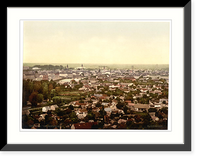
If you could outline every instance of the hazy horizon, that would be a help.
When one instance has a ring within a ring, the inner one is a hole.
[[[23,30],[23,63],[70,63],[105,64],[169,64],[170,34],[170,22],[149,21],[147,22],[125,21],[24,21]]]
[[[91,69],[99,68],[101,66],[105,66],[110,69],[132,69],[134,68],[135,69],[169,69],[169,64],[102,64],[98,63],[100,64],[95,63],[97,64],[82,63],[23,63],[23,66],[27,66],[32,67],[36,65],[63,65],[61,66],[66,67],[68,65],[69,69],[70,68],[82,67],[80,66],[83,64],[84,67]],[[132,68],[132,65],[134,67]]]
[[[77,63],[69,62],[71,63],[61,62],[58,63],[56,62],[49,63],[45,62],[40,62],[36,63],[32,62],[23,62],[23,64],[67,64],[65,65],[70,64],[95,64],[93,65],[101,64],[116,65],[170,65],[168,64],[130,64],[126,63],[122,64],[121,62],[121,64],[115,63],[110,64],[106,63],[83,63],[79,62],[81,63]]]

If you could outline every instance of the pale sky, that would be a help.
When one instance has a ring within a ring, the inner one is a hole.
[[[149,22],[121,21],[24,21],[23,45],[23,62],[26,63],[86,63],[119,64],[169,64],[170,40],[170,22]]]

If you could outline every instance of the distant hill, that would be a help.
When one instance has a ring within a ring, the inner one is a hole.
[[[99,68],[99,66],[105,66],[109,69],[133,69],[131,68],[136,69],[160,69],[169,70],[169,64],[85,64],[83,63],[83,65],[85,68],[96,69],[94,68]],[[38,66],[36,67],[41,66],[51,65],[54,66],[61,66],[66,67],[68,65],[69,68],[73,68],[80,67],[82,64],[82,63],[50,63],[52,64],[44,63],[23,63],[23,66],[27,66],[31,67]]]

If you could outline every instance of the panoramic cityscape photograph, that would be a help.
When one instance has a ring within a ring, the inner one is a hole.
[[[168,130],[168,107],[170,103],[168,94],[169,90],[170,46],[170,21],[137,21],[125,20],[121,21],[113,20],[100,21],[90,20],[60,20],[56,21],[44,20],[24,20],[22,23],[23,50],[22,85],[22,99],[21,128],[25,130],[30,129],[62,129],[113,130]]]

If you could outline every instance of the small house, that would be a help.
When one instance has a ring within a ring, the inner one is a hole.
[[[136,104],[132,103],[128,103],[127,106],[129,108],[132,110],[135,110],[134,105]]]
[[[53,111],[57,108],[59,107],[56,105],[51,105],[50,108],[50,110],[54,110]]]
[[[50,110],[50,106],[44,106],[46,107],[42,107],[42,112],[48,112]]]
[[[149,107],[150,108],[149,104],[136,104],[134,105],[135,111],[143,112],[144,111],[148,111]]]

